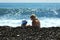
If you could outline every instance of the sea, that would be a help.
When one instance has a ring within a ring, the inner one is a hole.
[[[22,22],[22,20],[26,20],[28,22],[27,25],[32,25],[32,20],[31,22],[30,16],[33,14],[35,14],[39,20],[41,25],[41,29],[43,27],[59,27],[60,25],[60,3],[0,3],[0,26],[9,26],[14,27],[21,26]]]

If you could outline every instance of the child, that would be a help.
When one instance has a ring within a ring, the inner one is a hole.
[[[22,28],[26,28],[27,22],[26,20],[23,20],[21,26]]]

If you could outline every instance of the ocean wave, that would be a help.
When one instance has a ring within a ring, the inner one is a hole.
[[[23,18],[28,19],[29,19],[30,15],[33,14],[37,14],[35,15],[39,18],[44,17],[46,17],[51,18],[49,17],[54,18],[60,18],[60,9],[47,9],[49,10],[45,9],[35,8],[18,8],[20,9],[14,8],[10,9],[6,8],[0,8],[0,19],[25,19]]]
[[[22,19],[26,19],[28,22],[28,26],[30,24],[31,26],[31,22],[30,18],[31,14],[35,14],[39,19],[41,23],[41,27],[47,27],[56,26],[60,26],[59,22],[60,24],[60,9],[47,9],[35,8],[18,8],[20,9],[14,8],[11,9],[7,8],[0,8],[0,24],[1,26],[6,25],[16,27],[17,26],[21,26],[21,23]]]

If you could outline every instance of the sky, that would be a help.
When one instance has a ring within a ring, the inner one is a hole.
[[[60,0],[0,0],[0,3],[60,3]]]

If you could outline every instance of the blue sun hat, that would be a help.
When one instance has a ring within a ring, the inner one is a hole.
[[[25,21],[24,19],[22,22],[22,25],[26,25],[27,23],[26,19]]]

